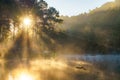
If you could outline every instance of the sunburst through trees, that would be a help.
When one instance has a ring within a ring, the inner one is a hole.
[[[48,7],[48,4],[43,0],[35,1],[37,0],[0,0],[0,41],[1,43],[5,42],[7,47],[6,47],[4,52],[2,48],[1,49],[0,55],[3,55],[3,60],[5,61],[4,66],[4,68],[8,71],[12,70],[22,64],[22,66],[29,66],[29,63],[30,59],[35,59],[33,58],[39,57],[44,55],[43,53],[49,49],[46,44],[48,44],[48,46],[50,41],[50,45],[54,46],[54,43],[51,42],[51,40],[55,40],[49,35],[58,34],[58,33],[55,29],[57,23],[61,23],[63,20],[59,18],[59,13],[56,9],[52,7]],[[25,77],[26,80],[31,77],[28,76],[27,78]],[[23,76],[19,79],[22,80],[23,77],[24,79],[24,76]],[[8,72],[3,72],[3,73],[7,73]],[[53,50],[52,48],[51,50]],[[12,61],[12,65],[11,63]],[[30,80],[32,79],[28,79]]]

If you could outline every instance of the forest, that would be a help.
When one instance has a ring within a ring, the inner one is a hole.
[[[120,29],[120,9],[119,5],[116,6],[115,2],[108,2],[100,7],[90,11],[89,13],[85,13],[75,16],[70,16],[72,17],[66,16],[61,16],[61,17],[64,21],[62,25],[62,29],[64,30],[68,37],[67,42],[65,39],[66,43],[67,44],[73,43],[72,44],[72,46],[76,48],[78,50],[74,50],[79,52],[77,53],[93,53],[91,54],[98,53],[104,54],[115,53],[119,53],[120,51],[120,31],[119,33]]]
[[[59,11],[55,8],[48,5],[47,0],[0,0],[0,80],[120,80],[120,57],[119,52],[120,54],[120,0],[117,0],[103,4],[104,5],[94,8],[96,9],[89,10],[89,12],[80,13],[79,15],[71,16],[67,16],[61,15]],[[88,5],[87,1],[86,2]]]
[[[102,6],[95,9],[91,10],[87,13],[83,13],[79,15],[75,16],[70,16],[72,17],[66,16],[59,16],[59,13],[55,8],[51,7],[47,9],[49,10],[44,9],[48,7],[48,4],[44,1],[43,1],[42,5],[38,7],[36,4],[32,5],[30,5],[29,3],[28,8],[24,9],[25,8],[20,8],[19,5],[17,5],[15,1],[8,0],[8,2],[7,1],[6,2],[1,0],[1,7],[0,6],[1,14],[1,20],[0,25],[1,23],[0,34],[0,41],[2,42],[7,40],[11,38],[11,39],[15,37],[16,36],[15,32],[18,30],[20,33],[20,27],[15,27],[20,25],[19,17],[28,11],[36,16],[36,15],[40,17],[38,18],[43,21],[34,22],[34,26],[32,29],[35,34],[39,44],[42,44],[42,48],[44,45],[44,49],[51,51],[55,53],[67,53],[65,52],[72,53],[78,53],[80,54],[87,53],[85,54],[90,53],[94,54],[99,53],[104,54],[115,53],[119,53],[120,51],[120,41],[119,43],[120,37],[119,31],[120,29],[120,7],[117,1],[115,2],[109,2],[102,5]],[[10,9],[12,13],[8,14],[8,13]],[[6,5],[5,7],[2,6],[4,2],[5,6]],[[13,25],[12,29],[11,29],[10,25]],[[42,10],[38,11],[39,7]],[[32,6],[33,8],[33,10],[29,10],[31,9]],[[4,27],[4,26],[8,26],[9,27]],[[9,3],[9,5],[6,4]],[[46,35],[47,37],[44,36]],[[3,17],[3,21],[2,19]]]

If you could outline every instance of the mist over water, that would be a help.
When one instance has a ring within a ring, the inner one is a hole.
[[[119,64],[120,60],[119,55],[83,55],[67,54],[67,52],[65,56],[65,54],[57,55],[54,57],[48,58],[47,56],[43,56],[41,55],[51,54],[49,53],[40,53],[42,52],[40,48],[36,42],[32,40],[29,36],[27,37],[26,35],[20,34],[15,40],[15,41],[9,44],[9,43],[3,46],[2,47],[1,49],[0,52],[5,55],[1,55],[0,62],[0,78],[3,80],[20,80],[26,75],[28,79],[31,80],[77,80],[75,79],[84,80],[90,80],[88,79],[95,80],[119,80],[119,69],[118,67],[120,66]],[[7,47],[8,46],[10,47]],[[6,50],[3,50],[4,49]],[[109,77],[110,76],[112,77]]]
[[[5,80],[20,80],[23,78],[26,80],[27,80],[28,77],[28,80],[90,80],[119,80],[120,76],[119,78],[120,70],[119,71],[120,64],[120,55],[106,55],[96,54],[96,55],[85,53],[73,43],[64,45],[64,46],[59,44],[57,41],[43,34],[45,38],[38,41],[37,37],[32,36],[23,32],[24,33],[20,33],[12,42],[11,40],[7,42],[3,43],[1,43],[0,48],[0,79]],[[46,45],[44,42],[44,39],[46,42],[47,40],[50,45]],[[49,51],[49,48],[53,49],[55,49],[55,52]],[[52,48],[51,48],[51,44],[55,44]],[[76,50],[80,50],[79,53],[75,53],[78,51]],[[50,39],[50,44],[49,42]],[[56,46],[55,48],[53,47]]]

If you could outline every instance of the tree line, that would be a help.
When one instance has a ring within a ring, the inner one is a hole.
[[[115,53],[120,52],[120,14],[120,7],[118,6],[116,6],[112,7],[108,5],[109,3],[106,5],[104,5],[99,8],[92,10],[88,13],[84,13],[77,16],[67,17],[69,16],[63,16],[61,17],[65,20],[64,21],[62,26],[67,28],[63,28],[66,30],[66,34],[68,35],[68,41],[66,41],[68,45],[69,44],[72,43],[75,47],[77,49],[76,51],[80,53],[80,52],[83,53]],[[102,7],[105,6],[106,6],[106,9]],[[114,3],[110,3],[110,5],[112,4]]]
[[[33,30],[34,32],[40,36],[41,36],[41,32],[40,34],[41,31],[45,33],[46,34],[50,33],[55,32],[55,24],[57,23],[61,23],[63,20],[59,18],[59,12],[53,7],[48,7],[48,4],[43,0],[37,1],[39,2],[34,2],[33,5],[30,6],[26,4],[22,4],[24,5],[22,8],[21,5],[20,6],[18,2],[15,1],[17,0],[0,0],[0,40],[1,42],[5,40],[6,39],[8,39],[8,36],[12,35],[10,33],[11,24],[10,26],[11,23],[14,27],[14,28],[18,28],[19,30],[20,20],[19,22],[19,17],[21,17],[21,15],[27,15],[31,14],[34,15],[35,23]],[[25,6],[29,6],[27,7],[23,7]]]

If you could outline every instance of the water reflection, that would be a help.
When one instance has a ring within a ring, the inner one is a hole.
[[[120,76],[119,75],[120,73],[118,73],[114,70],[117,69],[117,67],[114,67],[115,69],[111,68],[108,68],[112,66],[103,65],[107,63],[105,61],[102,65],[102,63],[99,64],[99,63],[94,64],[89,62],[78,60],[71,60],[59,59],[61,60],[57,59],[33,59],[35,60],[30,60],[30,62],[29,66],[24,66],[26,65],[20,64],[15,68],[11,70],[7,71],[5,70],[7,69],[3,69],[6,71],[3,73],[1,72],[2,74],[0,77],[2,80],[20,80],[23,79],[28,80],[26,79],[31,80],[119,80]],[[6,78],[6,76],[8,76],[7,79]],[[111,65],[113,65],[112,62]],[[114,66],[116,66],[115,64]],[[110,69],[114,69],[112,70]],[[2,71],[2,68],[1,69]]]

